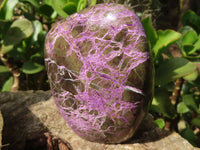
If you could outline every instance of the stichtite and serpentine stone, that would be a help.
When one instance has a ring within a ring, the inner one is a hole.
[[[147,112],[152,99],[153,87],[153,66],[146,36],[140,20],[132,10],[122,5],[111,3],[109,4],[100,4],[90,7],[70,16],[54,25],[47,35],[45,45],[45,62],[52,93],[61,114],[76,134],[90,141],[105,143],[120,143],[131,138]]]

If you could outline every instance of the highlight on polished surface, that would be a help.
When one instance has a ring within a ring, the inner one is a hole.
[[[87,140],[106,143],[120,143],[127,140],[132,137],[147,112],[152,99],[153,83],[153,66],[146,36],[140,20],[132,10],[122,5],[112,3],[110,4],[100,4],[87,8],[56,23],[49,32],[46,38],[45,47],[45,63],[47,70],[52,93],[61,114],[75,133]]]

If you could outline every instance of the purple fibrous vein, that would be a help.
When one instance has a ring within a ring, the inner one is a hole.
[[[127,102],[123,101],[122,96],[124,90],[129,90],[144,96],[142,89],[126,85],[125,84],[131,71],[132,70],[149,59],[149,52],[143,52],[136,46],[140,42],[140,37],[145,37],[143,29],[139,28],[140,23],[135,15],[129,11],[124,11],[119,13],[117,17],[114,13],[107,13],[106,19],[102,20],[103,16],[105,19],[105,14],[95,15],[95,11],[99,9],[88,11],[88,16],[80,14],[76,18],[77,14],[71,17],[67,18],[65,22],[59,23],[55,28],[48,36],[52,36],[55,38],[51,41],[47,41],[46,44],[48,57],[44,60],[47,62],[47,68],[52,64],[56,65],[58,69],[56,76],[57,80],[51,85],[54,96],[61,113],[68,122],[71,127],[76,126],[74,129],[75,132],[80,132],[80,130],[87,131],[100,132],[102,124],[106,121],[106,117],[109,116],[116,123],[115,117],[127,123],[126,126],[130,125],[127,119],[123,115],[128,111],[137,111],[137,105],[141,104],[138,101],[133,104],[132,102]],[[78,60],[83,63],[79,72],[65,66],[58,64],[53,58],[54,43],[58,37],[63,37],[66,42],[71,46],[67,49],[66,59],[74,52],[77,56]],[[58,86],[58,83],[62,85],[62,81],[70,81],[78,94],[74,94]],[[91,42],[92,48],[87,50],[88,55],[83,57],[81,48],[78,43],[83,42],[84,41]],[[80,26],[85,27],[84,32],[80,33],[76,39],[72,35],[72,31],[78,23]],[[121,42],[115,42],[114,37],[124,28],[129,29]],[[126,15],[132,20],[133,24],[124,24],[120,25],[120,19],[124,17],[121,15]],[[77,106],[76,110],[71,107],[64,107],[64,103],[70,99],[73,99],[73,106]],[[111,66],[108,62],[112,61],[114,58],[122,56],[118,63],[120,64]],[[102,37],[98,37],[99,30],[104,28],[110,29]],[[101,28],[96,31],[89,31],[95,23]],[[79,82],[83,83],[85,91],[81,91],[79,86],[75,84]],[[112,50],[107,54],[105,54],[106,49],[118,47],[117,51]],[[128,64],[122,69],[122,65],[126,58],[129,58]],[[127,40],[134,41],[126,46],[123,46]],[[104,130],[109,132],[111,127],[117,128],[116,124]],[[88,113],[94,110],[97,111],[98,115]],[[105,68],[109,69],[109,73],[102,73]],[[64,78],[65,73],[68,73],[69,78]],[[110,40],[105,40],[106,36],[110,36]],[[95,54],[90,54],[91,50],[95,50]],[[86,76],[89,71],[91,73],[91,77]],[[104,88],[102,87],[107,84],[110,86]],[[60,94],[55,94],[57,90],[59,90]],[[115,107],[120,104],[120,109]],[[90,87],[94,85],[97,89]],[[51,78],[52,74],[48,76]],[[114,8],[114,11],[118,8]],[[108,9],[107,11],[112,11]],[[96,79],[97,81],[93,83]]]

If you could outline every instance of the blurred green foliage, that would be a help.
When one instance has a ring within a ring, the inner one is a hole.
[[[189,10],[183,15],[181,20],[183,27],[179,31],[169,30],[170,29],[156,31],[153,26],[150,18],[145,18],[141,21],[144,27],[147,35],[154,60],[155,72],[155,93],[150,111],[156,119],[157,117],[156,122],[160,128],[164,128],[167,121],[171,124],[175,123],[175,131],[179,132],[181,136],[187,139],[192,145],[197,146],[197,140],[199,135],[194,133],[194,130],[198,130],[200,126],[200,77],[197,68],[200,64],[199,59],[200,61],[200,16],[196,15],[193,11]],[[176,44],[179,52],[182,55],[179,57],[175,57],[170,53],[169,49],[172,44]],[[179,94],[175,98],[176,101],[173,103],[169,96],[173,97],[175,95],[174,90],[179,90]],[[178,86],[174,85],[175,81],[180,79],[182,83]]]

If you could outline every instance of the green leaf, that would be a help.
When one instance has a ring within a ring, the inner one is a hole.
[[[42,15],[48,19],[49,18],[54,19],[57,15],[56,11],[54,11],[54,9],[50,6],[46,4],[43,4],[45,5],[41,5],[39,8],[39,11]]]
[[[199,27],[200,21],[200,16],[197,15],[194,11],[190,10],[189,10],[182,16],[181,20],[183,25],[184,26],[188,25],[192,27],[199,33],[200,33],[200,25]]]
[[[0,74],[3,73],[5,73],[10,72],[8,68],[5,66],[0,65]]]
[[[199,128],[200,128],[200,117],[195,117],[197,118],[193,118],[191,122],[191,123]]]
[[[200,36],[198,37],[196,32],[192,27],[188,26],[183,26],[185,27],[181,28],[180,33],[182,33],[182,37],[177,41],[177,43],[179,47],[179,48],[184,56],[187,54],[188,55],[193,54],[196,50],[200,49]]]
[[[194,48],[188,52],[188,54],[192,54],[196,52],[198,50],[200,50],[200,36],[199,34],[198,39],[195,43],[194,46]]]
[[[69,3],[65,4],[63,8],[62,8],[66,13],[70,15],[76,12],[77,10],[76,4],[73,2],[67,2]]]
[[[190,93],[190,89],[194,86],[190,83],[188,82],[184,83],[183,82],[182,89],[182,93],[183,95],[188,94]]]
[[[92,6],[96,4],[97,2],[97,0],[91,0],[90,6]]]
[[[182,95],[182,99],[186,106],[190,109],[194,111],[198,111],[198,107],[194,99],[192,94],[188,94],[186,95]]]
[[[22,72],[26,74],[35,74],[41,72],[44,68],[45,67],[39,64],[34,62],[28,61],[29,62],[25,62],[22,67]]]
[[[184,47],[183,48],[186,54],[189,54],[194,48],[195,47],[191,44],[186,44],[182,46]]]
[[[159,66],[155,71],[155,84],[158,85],[164,85],[172,81],[185,76],[190,74],[196,71],[196,65],[186,59],[182,58],[175,57],[163,62]]]
[[[10,91],[13,84],[13,77],[11,76],[4,84],[1,91],[3,92],[8,91]]]
[[[189,111],[188,107],[186,106],[184,102],[180,102],[179,104],[178,102],[177,108],[177,112],[183,114],[181,113],[185,113]]]
[[[155,121],[159,128],[163,129],[165,126],[165,121],[161,118],[157,119]]]
[[[156,42],[158,37],[156,32],[152,24],[152,22],[150,18],[148,17],[143,19],[142,20],[142,24],[145,30],[145,32],[149,41],[150,47],[153,48]]]
[[[5,66],[0,65],[0,87],[1,89],[4,84],[12,74],[9,69]]]
[[[87,4],[87,0],[79,0],[77,7],[77,11],[83,10],[86,6]]]
[[[39,34],[42,30],[42,24],[37,20],[36,20],[32,22],[33,24],[33,28],[34,30],[33,34],[32,41],[35,42],[38,40],[38,36]]]
[[[46,4],[51,6],[52,4],[52,0],[43,0],[45,4]]]
[[[18,2],[18,0],[4,0],[0,6],[0,20],[11,20],[13,16],[14,12],[14,9]]]
[[[68,0],[58,0],[54,1],[56,0],[51,0],[50,4],[51,6],[61,17],[65,18],[69,15],[63,10],[63,6],[65,6],[67,4]]]
[[[196,41],[198,36],[197,37],[197,33],[193,30],[191,30],[189,31],[183,35],[182,39],[182,43],[185,45],[186,44],[192,44]]]
[[[159,88],[155,90],[155,93],[151,107],[151,110],[154,112],[160,113],[169,118],[174,118],[176,114],[175,108],[174,107],[171,102],[169,98],[170,94],[169,96],[168,90],[167,92],[166,90],[162,88]]]
[[[196,146],[195,141],[197,138],[192,129],[188,128],[185,129],[180,132],[180,134],[181,136],[186,139],[194,146]]]
[[[38,43],[43,46],[44,46],[44,42],[47,34],[47,31],[43,31],[39,33],[38,38]]]
[[[38,58],[42,58],[44,57],[40,54],[42,53],[37,52],[39,53],[36,53],[30,57],[30,60],[33,60]]]
[[[22,2],[27,2],[34,6],[35,9],[39,9],[39,7],[40,5],[38,0],[19,0]]]
[[[157,31],[158,39],[153,48],[154,58],[156,59],[162,51],[178,40],[181,36],[181,34],[175,31],[171,30],[167,29],[169,30],[159,30]]]
[[[190,74],[183,77],[185,80],[192,81],[196,80],[198,76],[198,71],[196,69],[194,72],[190,73]]]
[[[12,22],[10,21],[0,20],[0,38],[1,40],[5,38],[7,32]]]
[[[10,27],[5,38],[3,42],[2,51],[3,54],[7,53],[12,50],[14,46],[20,43],[23,39],[28,38],[31,34],[32,36],[33,30],[32,24],[29,20],[25,19],[19,19],[15,21],[14,21]]]

